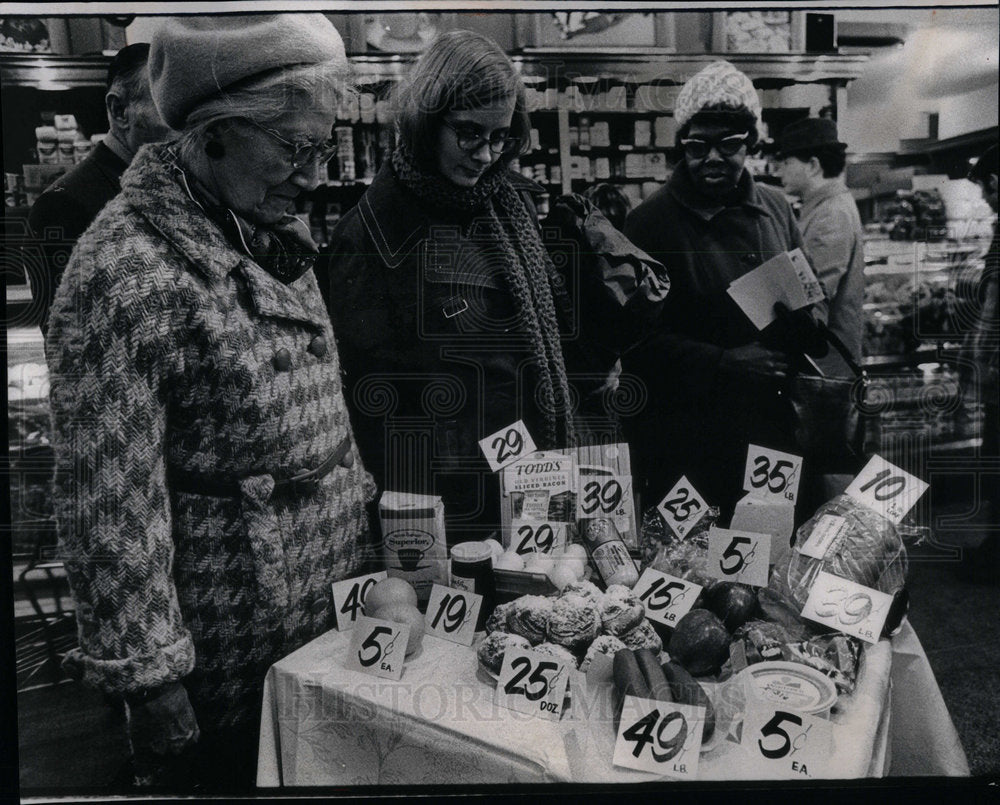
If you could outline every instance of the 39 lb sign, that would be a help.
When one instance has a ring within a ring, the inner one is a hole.
[[[804,618],[820,623],[869,643],[876,643],[880,639],[892,602],[892,596],[821,570],[814,580],[801,614]]]

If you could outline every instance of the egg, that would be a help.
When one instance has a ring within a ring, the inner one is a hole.
[[[585,563],[588,558],[587,550],[582,544],[576,543],[571,543],[566,546],[563,555],[568,558],[578,559]]]
[[[494,539],[488,539],[483,541],[485,545],[489,546],[492,553],[492,558],[494,565],[504,553],[504,549],[500,542]]]
[[[494,563],[494,569],[501,570],[514,570],[519,571],[524,570],[525,564],[524,559],[515,552],[509,551],[502,554]]]
[[[547,575],[554,586],[560,591],[568,585],[577,581],[574,567],[567,563],[556,563],[549,571]]]
[[[525,564],[524,570],[527,572],[542,574],[547,574],[556,564],[553,558],[548,554],[535,553],[529,557]]]

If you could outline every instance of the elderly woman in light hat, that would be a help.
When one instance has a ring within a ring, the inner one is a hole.
[[[65,662],[78,677],[125,701],[137,779],[163,783],[169,755],[184,755],[180,768],[194,780],[252,781],[263,678],[270,664],[333,625],[330,583],[358,572],[368,531],[366,505],[374,494],[373,482],[355,457],[332,328],[311,267],[317,251],[303,223],[289,213],[296,197],[315,188],[333,151],[331,136],[338,96],[348,67],[341,39],[324,15],[178,18],[165,22],[152,41],[149,67],[154,101],[179,139],[142,149],[122,179],[122,190],[78,242],[53,308],[48,346],[57,461],[56,492],[59,531],[77,609],[79,644]]]

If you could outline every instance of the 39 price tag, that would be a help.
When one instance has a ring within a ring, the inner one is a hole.
[[[402,674],[406,647],[410,629],[410,625],[391,622],[361,615],[352,632],[344,667],[350,670],[358,671],[380,677],[399,680]]]
[[[683,779],[694,779],[697,775],[705,713],[705,708],[677,703],[670,703],[626,695],[614,750],[613,765]]]
[[[680,538],[684,537],[690,530],[704,515],[708,508],[706,502],[696,491],[683,475],[677,483],[656,508],[670,529]]]
[[[433,634],[446,640],[468,646],[472,644],[475,636],[475,628],[482,603],[482,596],[473,592],[433,584],[429,598],[425,621],[425,629],[427,633]]]
[[[737,582],[759,587],[768,586],[768,562],[770,554],[771,534],[766,534],[713,527],[709,529],[708,554],[706,572],[709,576],[727,581]]]
[[[528,650],[519,649],[506,651],[495,694],[495,700],[498,705],[517,711],[535,715],[552,720],[559,720],[569,679],[569,670],[565,664],[548,655]]]
[[[479,445],[491,468],[495,472],[507,466],[520,458],[536,451],[535,445],[522,420],[518,421],[481,440]]]
[[[828,720],[789,709],[783,709],[754,696],[748,696],[741,736],[741,745],[752,761],[754,772],[767,779],[816,779],[829,777],[829,762],[832,751],[832,724]]]
[[[534,553],[542,553],[549,554],[561,552],[566,542],[566,523],[545,521],[541,522],[531,521],[520,518],[514,518],[511,522],[511,546],[518,555],[524,555]]]
[[[673,627],[692,608],[702,589],[701,585],[666,574],[652,568],[646,568],[633,590],[643,604],[648,619]]]
[[[744,479],[744,490],[757,497],[776,498],[794,503],[796,499],[801,473],[802,457],[756,445],[749,444]]]
[[[345,631],[353,629],[358,617],[364,613],[363,605],[368,592],[377,582],[386,578],[387,574],[384,570],[375,573],[341,581],[332,584],[332,598],[334,605],[336,617],[336,623],[338,631]]]
[[[577,519],[601,517],[606,518],[629,518],[631,509],[632,483],[632,476],[614,474],[591,476],[580,474],[577,495]]]
[[[880,456],[874,456],[844,492],[850,497],[894,523],[898,524],[928,488],[927,483],[893,465]]]
[[[820,570],[813,583],[802,611],[802,617],[825,625],[869,643],[878,643],[892,602],[892,596]]]

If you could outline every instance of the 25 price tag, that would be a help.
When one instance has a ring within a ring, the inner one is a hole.
[[[768,562],[770,554],[771,534],[766,534],[719,528],[712,526],[709,531],[708,548],[708,559],[706,569],[708,575],[722,580],[742,583],[760,587],[768,586]]]
[[[511,522],[511,545],[518,555],[537,553],[551,554],[560,552],[566,541],[566,523],[556,522],[541,522],[531,521],[515,517]]]
[[[740,744],[752,760],[754,771],[769,779],[815,779],[827,777],[830,756],[833,748],[831,722],[822,718],[775,706],[751,695],[747,700]]]
[[[410,629],[410,625],[391,622],[361,615],[358,619],[352,634],[344,666],[348,669],[398,681],[402,676],[406,646]]]
[[[385,570],[374,573],[338,582],[332,583],[332,595],[336,616],[337,630],[344,631],[352,630],[358,618],[363,612],[364,602],[368,592],[377,582],[386,578],[387,574]]]
[[[647,618],[665,625],[672,627],[691,609],[702,590],[702,586],[661,572],[652,568],[646,568],[633,590],[644,606]]]
[[[892,602],[892,596],[820,570],[813,583],[801,614],[805,618],[825,625],[869,643],[878,643]]]
[[[928,488],[927,483],[893,465],[879,456],[874,456],[844,492],[860,503],[894,523],[898,524]]]
[[[707,504],[684,476],[679,481],[660,503],[657,509],[670,529],[680,538],[684,537],[699,520],[703,517],[707,510]]]
[[[456,643],[468,646],[472,644],[475,636],[475,628],[483,597],[476,593],[434,584],[429,597],[425,622],[426,632]]]
[[[705,708],[677,703],[669,703],[626,695],[614,750],[613,765],[683,779],[694,779],[697,774],[705,712]]]
[[[536,451],[536,447],[522,420],[518,421],[481,440],[479,445],[491,468],[495,472],[507,466],[517,460]]]
[[[757,497],[776,498],[794,503],[796,499],[801,473],[802,457],[756,445],[749,444],[744,479],[744,490]]]
[[[565,664],[548,655],[522,649],[505,652],[494,700],[498,705],[517,711],[535,715],[552,720],[559,720],[569,679],[569,670]]]
[[[580,474],[577,496],[577,519],[600,517],[609,518],[629,518],[632,490],[632,479],[630,475],[621,475],[611,474],[600,476],[587,476]]]

